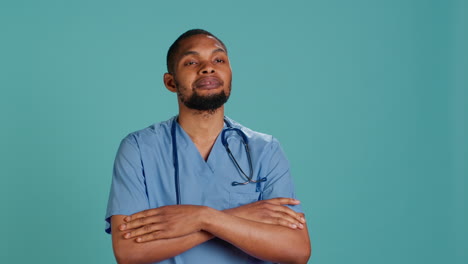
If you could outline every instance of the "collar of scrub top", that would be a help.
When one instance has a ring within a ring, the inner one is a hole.
[[[256,192],[260,191],[260,183],[267,180],[266,176],[258,180],[253,180],[253,168],[252,161],[248,144],[248,139],[244,132],[241,129],[233,127],[230,121],[224,116],[224,121],[227,127],[222,129],[221,136],[221,140],[230,158],[235,165],[239,172],[243,177],[245,181],[243,182],[239,182],[233,181],[231,184],[232,186],[243,185],[250,183],[256,183],[257,187]],[[225,133],[230,131],[234,131],[240,136],[246,152],[249,166],[249,176],[244,172],[239,164],[233,155],[229,147]],[[179,174],[178,155],[177,151],[176,128],[176,124],[178,119],[177,115],[173,120],[171,128],[171,133],[173,152],[173,162],[175,173],[175,181],[177,204],[181,204],[180,189]]]

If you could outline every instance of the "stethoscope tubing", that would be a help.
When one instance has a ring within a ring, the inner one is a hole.
[[[176,127],[177,117],[176,117],[172,124],[171,129],[172,144],[173,156],[174,173],[175,177],[175,183],[176,201],[177,205],[181,204],[180,197],[180,189],[179,176],[178,155],[177,147],[176,134]]]
[[[258,180],[253,180],[253,167],[252,160],[248,143],[248,139],[244,132],[241,129],[232,127],[232,124],[225,118],[224,118],[227,128],[223,129],[221,133],[221,140],[230,158],[233,162],[241,175],[247,180],[243,182],[232,182],[232,186],[243,185],[250,183],[257,183],[257,191],[259,191],[259,184],[267,180],[266,177],[264,177]],[[229,147],[225,133],[229,131],[234,131],[242,138],[242,142],[244,146],[247,156],[249,167],[249,176],[244,172],[239,164],[233,155]],[[173,156],[174,174],[175,182],[176,202],[178,205],[181,204],[180,186],[179,171],[178,156],[176,134],[176,125],[178,117],[175,117],[172,123],[171,130],[172,144]]]

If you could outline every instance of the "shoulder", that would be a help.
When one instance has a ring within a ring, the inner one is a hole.
[[[233,120],[226,116],[226,120],[230,122],[232,126],[232,127],[240,129],[245,135],[247,137],[249,145],[252,147],[253,146],[256,148],[260,148],[268,150],[269,149],[276,149],[280,147],[280,143],[279,142],[276,138],[271,135],[255,131]]]
[[[171,130],[171,126],[175,118],[174,116],[168,120],[161,122],[153,124],[145,128],[130,133],[122,139],[122,143],[125,143],[137,146],[150,144],[155,144],[159,142],[164,142],[165,138],[170,138]]]

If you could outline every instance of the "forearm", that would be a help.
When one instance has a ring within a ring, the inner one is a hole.
[[[181,237],[166,239],[161,239],[142,243],[138,243],[133,239],[125,239],[122,232],[115,227],[112,232],[113,246],[114,252],[116,259],[119,264],[141,264],[157,262],[176,256],[214,237],[210,234],[203,231],[197,232]],[[112,216],[112,226],[117,227],[123,222],[123,216]]]
[[[229,242],[247,253],[260,259],[284,263],[306,263],[310,255],[310,244],[303,216],[282,205],[291,204],[299,204],[297,200],[286,198],[275,198],[264,201],[260,201],[224,211],[219,211],[209,207],[192,205],[176,205],[160,207],[139,212],[130,216],[117,215],[112,217],[112,230],[115,255],[119,263],[151,263],[176,256],[197,245],[206,241],[215,236]],[[284,245],[276,242],[281,241]]]
[[[138,264],[151,263],[161,261],[178,255],[192,248],[213,238],[214,236],[204,231],[196,232],[185,236],[167,239],[159,239],[140,243],[136,242],[136,239],[128,239],[124,238],[124,234],[129,231],[122,232],[117,228],[123,223],[126,216],[120,215],[114,215],[111,219],[111,227],[113,225],[112,234],[114,254],[119,264],[133,263]],[[235,215],[236,211],[232,209],[228,209],[224,211],[229,214]]]
[[[206,231],[236,246],[248,254],[260,259],[274,262],[287,263],[306,263],[310,255],[310,243],[306,226],[301,230],[295,230],[281,226],[262,223],[248,220],[209,208],[209,213],[203,228]]]

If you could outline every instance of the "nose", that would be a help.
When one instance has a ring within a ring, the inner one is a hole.
[[[215,70],[212,64],[207,62],[201,65],[200,69],[199,73],[202,74],[211,74],[215,73]]]

